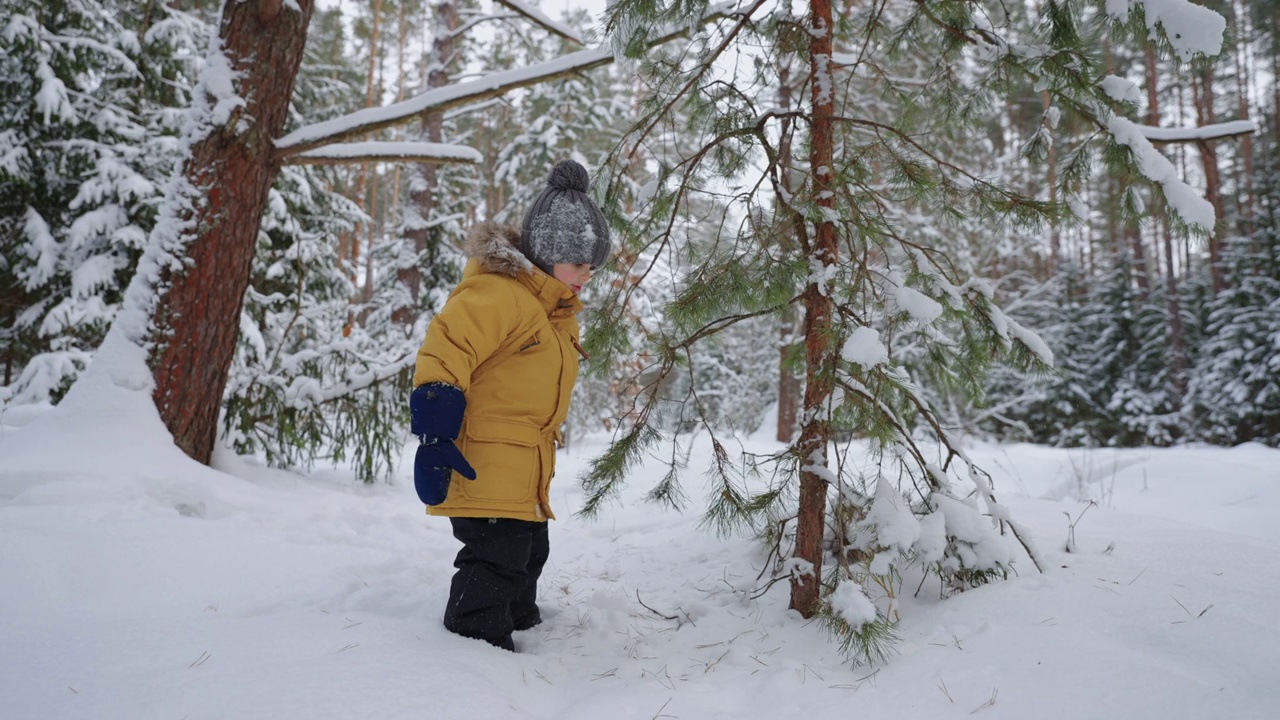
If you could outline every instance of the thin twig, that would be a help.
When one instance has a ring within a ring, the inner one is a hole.
[[[1194,617],[1192,613],[1174,596],[1170,595],[1170,596],[1186,613],[1190,617]]]
[[[657,713],[653,716],[653,720],[657,720],[659,718],[673,718],[677,716],[667,715],[663,714],[663,711],[667,706],[674,698],[672,697],[667,700],[659,709]]]
[[[680,622],[680,618],[677,616],[673,616],[667,615],[658,611],[644,603],[637,588],[636,595],[637,601],[646,609],[652,613],[666,620]]]
[[[974,714],[983,709],[994,705],[996,701],[998,689],[994,687],[990,698],[987,702],[971,711],[970,714]]]

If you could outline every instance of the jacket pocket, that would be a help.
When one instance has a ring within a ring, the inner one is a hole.
[[[538,428],[500,420],[477,418],[469,418],[464,429],[462,452],[478,473],[475,481],[462,480],[460,484],[463,494],[469,498],[482,501],[521,502],[533,502],[537,496],[539,470],[538,449],[540,434]]]

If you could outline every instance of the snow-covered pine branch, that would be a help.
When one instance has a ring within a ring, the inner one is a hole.
[[[283,160],[310,150],[409,122],[427,114],[489,99],[522,88],[609,64],[614,58],[604,51],[596,49],[580,51],[528,67],[492,73],[481,78],[428,91],[408,100],[377,108],[369,108],[344,116],[300,128],[276,140],[277,155]]]
[[[1169,128],[1141,125],[1137,126],[1144,137],[1153,144],[1186,143],[1225,139],[1255,134],[1259,131],[1257,123],[1251,120],[1238,120],[1190,128]]]
[[[366,141],[350,143],[337,143],[320,147],[287,157],[284,164],[352,164],[369,162],[457,163],[477,164],[483,161],[483,156],[477,151],[466,146],[423,142]]]
[[[310,150],[409,122],[428,114],[490,99],[526,87],[611,64],[616,60],[611,51],[597,48],[579,51],[523,68],[495,72],[478,79],[427,91],[411,99],[378,108],[368,108],[337,118],[303,127],[275,140],[277,157],[283,161]],[[650,45],[660,45],[688,34],[688,25],[679,27],[664,27],[650,39]],[[734,11],[727,6],[716,6],[700,19],[703,24],[734,15]]]
[[[581,35],[572,28],[564,24],[554,20],[544,14],[538,9],[518,0],[495,0],[500,4],[521,15],[550,32],[578,45],[586,47],[587,43]]]
[[[1207,234],[1212,233],[1216,221],[1215,210],[1212,204],[1180,177],[1173,163],[1156,150],[1146,137],[1142,127],[1123,117],[1113,116],[1107,126],[1116,143],[1127,146],[1133,153],[1136,164],[1143,176],[1160,186],[1171,210],[1189,226]]]

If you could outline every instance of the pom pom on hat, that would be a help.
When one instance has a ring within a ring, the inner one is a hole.
[[[554,167],[547,180],[546,186],[530,207],[523,220],[521,230],[521,250],[532,263],[548,274],[553,274],[553,266],[558,263],[588,264],[598,267],[606,261],[611,248],[609,229],[602,212],[588,196],[589,178],[587,170],[580,164],[571,160],[563,160]]]

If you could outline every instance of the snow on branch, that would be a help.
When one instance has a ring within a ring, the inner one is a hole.
[[[1211,58],[1221,53],[1226,23],[1225,18],[1213,10],[1194,4],[1188,0],[1106,0],[1106,12],[1111,17],[1123,22],[1137,6],[1142,6],[1148,29],[1154,34],[1157,25],[1162,26],[1169,42],[1182,60],[1190,60],[1197,52]]]
[[[584,47],[587,45],[584,39],[571,28],[550,18],[537,9],[518,0],[497,0],[497,2],[523,16],[552,33]]]
[[[315,148],[405,123],[422,115],[492,98],[517,89],[609,64],[615,59],[607,50],[591,49],[573,53],[526,67],[492,73],[478,79],[430,90],[407,100],[382,107],[364,109],[341,117],[303,127],[275,141],[277,152],[283,159],[306,152]]]
[[[479,164],[484,158],[474,149],[466,146],[421,142],[398,142],[366,141],[368,142],[338,143],[324,146],[286,157],[285,164],[349,164],[367,162],[458,163]]]
[[[403,124],[424,115],[494,98],[514,90],[607,65],[616,60],[611,51],[597,48],[580,51],[522,68],[496,72],[474,80],[431,90],[408,100],[377,108],[367,108],[344,116],[303,127],[275,140],[277,155],[283,162],[319,147],[362,136],[368,133]],[[689,33],[690,25],[666,29],[649,42],[653,47]],[[735,11],[724,6],[713,6],[702,18],[702,23],[710,22],[734,15]]]
[[[1171,208],[1188,224],[1207,234],[1212,233],[1216,222],[1214,207],[1195,190],[1179,177],[1173,164],[1158,151],[1145,136],[1143,127],[1123,117],[1113,116],[1107,126],[1116,143],[1129,147],[1133,152],[1139,171],[1148,179],[1160,185],[1166,200]]]
[[[1145,138],[1153,143],[1169,143],[1206,141],[1227,138],[1256,133],[1258,129],[1257,124],[1250,120],[1239,120],[1192,128],[1166,128],[1143,125],[1138,126]]]

